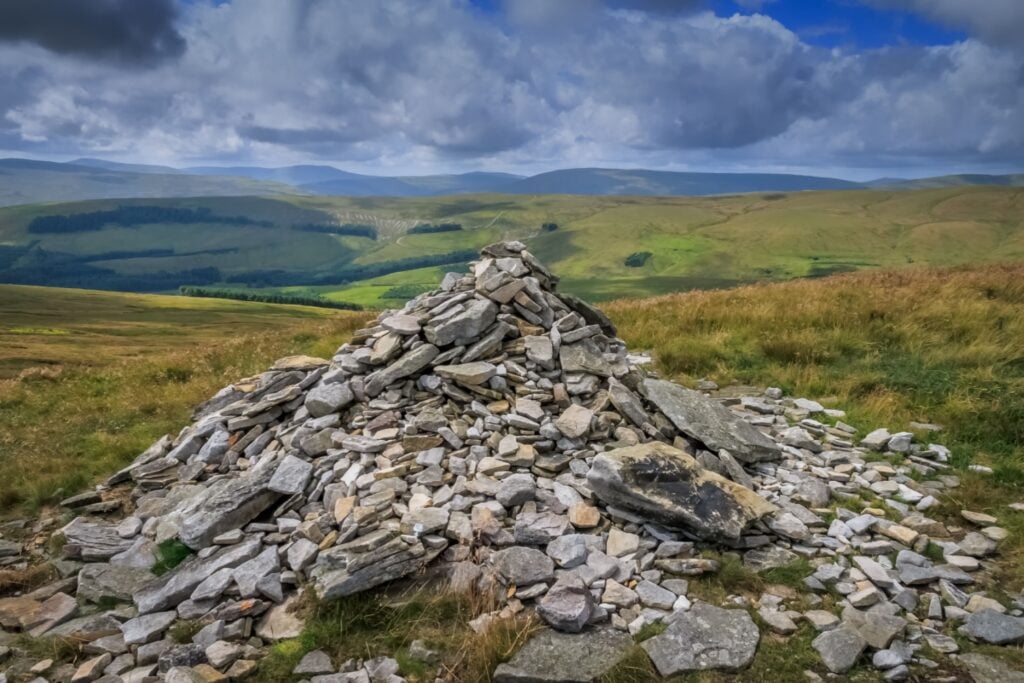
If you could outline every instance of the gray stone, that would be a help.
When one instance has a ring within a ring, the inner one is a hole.
[[[643,381],[642,390],[645,396],[683,433],[702,442],[712,453],[725,449],[742,462],[750,463],[778,458],[780,454],[778,446],[769,438],[716,401],[698,392],[686,389],[670,382],[648,378]]]
[[[536,488],[536,484],[532,476],[528,474],[513,474],[500,481],[495,497],[497,501],[507,508],[517,506],[533,499]]]
[[[972,652],[960,655],[959,660],[966,668],[975,683],[1024,683],[1024,672],[1010,668],[1007,664],[1000,660],[990,656]]]
[[[126,645],[144,644],[157,640],[170,626],[177,618],[177,611],[167,611],[147,614],[128,620],[121,625],[122,634]]]
[[[649,607],[666,610],[671,610],[677,596],[668,590],[651,581],[644,580],[639,582],[636,587],[635,591],[643,605]]]
[[[226,531],[244,526],[276,501],[281,495],[269,489],[269,483],[274,473],[272,468],[257,469],[238,476],[220,479],[209,485],[204,491],[185,502],[178,516],[180,520],[178,534],[181,541],[195,551],[212,544],[213,538]]]
[[[566,534],[570,529],[569,521],[567,517],[549,512],[535,513],[523,512],[516,518],[514,533],[517,545],[546,545],[555,539]]]
[[[293,455],[288,455],[280,462],[267,487],[272,491],[286,495],[294,495],[304,491],[312,475],[313,467],[310,463]]]
[[[484,300],[474,299],[465,305],[464,310],[453,316],[447,317],[441,322],[432,319],[424,329],[424,335],[428,341],[437,346],[458,345],[471,343],[495,321],[499,309],[493,302]]]
[[[863,637],[855,630],[846,626],[839,627],[819,634],[812,642],[812,647],[819,653],[825,666],[833,673],[839,674],[844,673],[854,666],[860,657],[867,645]]]
[[[308,392],[305,399],[305,406],[312,417],[319,417],[338,412],[352,402],[355,397],[347,381],[337,383],[323,383],[315,387]]]
[[[280,569],[278,553],[276,546],[269,546],[264,549],[255,557],[243,563],[233,570],[232,576],[243,599],[253,598],[257,596],[257,585],[262,578]]]
[[[672,526],[682,526],[703,537],[736,539],[751,522],[773,512],[776,508],[758,495],[746,488],[701,468],[691,456],[665,444],[653,442],[597,454],[586,479],[594,493],[607,504],[619,506],[648,515],[653,520]]]
[[[537,610],[539,615],[551,626],[557,630],[572,633],[579,633],[590,619],[594,605],[593,598],[589,590],[578,577],[570,575],[557,583],[539,600]]]
[[[320,552],[314,565],[308,573],[317,594],[321,599],[327,600],[357,593],[417,571],[428,563],[441,552],[442,548],[429,549],[418,539],[402,536],[386,529],[381,529],[349,542],[329,548]]]
[[[480,385],[496,375],[497,369],[493,364],[480,361],[455,365],[438,365],[432,370],[439,376],[467,385]]]
[[[439,349],[432,344],[424,344],[407,352],[388,366],[367,376],[364,382],[364,392],[371,397],[375,397],[389,385],[424,369],[439,354]]]
[[[493,675],[493,683],[592,683],[600,679],[620,661],[630,650],[633,644],[632,638],[624,632],[603,629],[576,635],[561,633],[551,630],[542,631],[531,638],[509,661],[498,666]]]
[[[227,546],[206,558],[196,557],[186,561],[156,582],[135,594],[134,600],[140,614],[166,609],[177,605],[190,596],[197,586],[214,573],[223,568],[234,568],[255,556],[260,551],[261,543],[257,537],[234,546]]]
[[[554,576],[554,561],[545,554],[533,548],[516,546],[501,550],[493,554],[491,558],[491,564],[508,583],[520,586],[551,580]]]
[[[134,594],[156,580],[153,574],[148,569],[116,566],[108,564],[94,563],[84,565],[78,576],[77,598],[81,600],[97,603],[109,599],[131,603]]]
[[[975,641],[997,645],[1006,645],[1024,642],[1024,618],[1007,615],[991,609],[986,609],[971,614],[957,631]]]
[[[117,527],[109,524],[90,522],[82,517],[77,517],[60,530],[65,542],[62,549],[64,557],[71,559],[78,559],[88,562],[94,562],[105,561],[131,547],[133,541],[121,538],[117,531]]]
[[[322,650],[316,650],[305,654],[293,670],[293,674],[299,676],[308,675],[327,674],[332,673],[337,670],[333,665],[329,655]]]
[[[679,613],[664,632],[643,642],[641,646],[649,655],[662,676],[672,676],[683,672],[713,669],[738,670],[747,667],[753,659],[760,637],[759,631],[748,613],[740,609],[724,609],[698,601],[688,611]]]

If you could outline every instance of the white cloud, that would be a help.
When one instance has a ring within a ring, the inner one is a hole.
[[[66,56],[23,44],[0,44],[0,148],[38,154],[102,154],[169,163],[199,161],[286,163],[323,159],[371,172],[424,172],[484,167],[531,170],[578,164],[802,169],[913,164],[1007,164],[1024,159],[1024,56],[978,37],[950,46],[888,48],[862,52],[818,49],[766,15],[719,17],[692,1],[682,5],[622,0],[609,9],[592,0],[552,4],[510,0],[504,14],[486,14],[471,8],[466,0],[284,3],[273,0],[237,0],[233,3],[187,5],[176,29],[186,42],[181,57],[142,69]]]

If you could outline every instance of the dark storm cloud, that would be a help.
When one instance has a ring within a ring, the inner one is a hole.
[[[228,5],[199,2],[183,6],[175,26],[184,47],[179,57],[139,70],[109,61],[73,59],[34,46],[0,42],[0,145],[10,151],[62,150],[69,155],[104,155],[167,162],[182,160],[285,163],[319,159],[362,164],[363,169],[408,171],[459,170],[471,166],[529,170],[572,165],[646,165],[726,163],[735,167],[887,166],[903,160],[984,163],[1024,159],[1024,56],[977,29],[961,44],[856,50],[813,47],[777,21],[762,15],[715,16],[703,2],[644,0],[507,0],[496,13],[477,12],[464,0],[306,0],[236,0]]]
[[[155,62],[180,55],[185,47],[184,40],[174,27],[176,8],[172,0],[1,0],[0,5],[0,40],[35,43],[55,53],[122,62],[126,64]]]

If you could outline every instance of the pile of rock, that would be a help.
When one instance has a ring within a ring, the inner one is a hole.
[[[496,672],[497,681],[535,680],[546,647],[572,640],[570,666],[582,667],[578,631],[605,653],[619,653],[645,625],[665,621],[669,628],[642,644],[662,675],[707,668],[741,669],[752,661],[761,635],[747,611],[690,601],[687,578],[718,570],[719,561],[702,555],[708,547],[734,552],[757,571],[807,558],[817,565],[805,588],[842,597],[842,614],[786,609],[794,595],[768,591],[753,605],[734,595],[730,607],[753,607],[773,630],[787,635],[805,620],[823,633],[813,642],[830,671],[844,672],[871,647],[873,663],[892,680],[904,679],[922,644],[952,652],[957,644],[942,631],[945,622],[963,622],[963,633],[984,642],[1024,641],[1020,607],[963,592],[1006,533],[983,515],[964,514],[977,531],[948,528],[923,514],[957,478],[946,473],[948,450],[914,443],[910,433],[873,432],[858,442],[842,414],[770,388],[764,395],[721,401],[645,373],[602,312],[556,290],[557,279],[518,242],[487,247],[469,275],[447,274],[440,287],[383,316],[340,348],[332,360],[290,356],[262,374],[227,387],[195,411],[194,422],[174,437],[164,437],[109,481],[107,489],[64,501],[80,515],[61,530],[64,580],[25,596],[0,601],[0,627],[77,638],[93,656],[69,677],[72,681],[244,679],[268,642],[298,635],[302,624],[292,611],[301,585],[325,599],[346,597],[432,566],[457,590],[482,589],[505,597],[503,609],[475,620],[474,627],[532,608],[554,629]],[[318,658],[312,681],[401,681],[394,659],[338,664]],[[161,578],[153,578],[160,544],[178,541],[195,554]],[[189,644],[177,644],[169,635],[181,621],[202,626]],[[120,507],[130,488],[130,515],[114,523],[103,517]],[[607,669],[614,657],[586,657],[587,666]],[[878,509],[864,509],[861,496],[881,499]],[[915,616],[923,599],[928,616]]]

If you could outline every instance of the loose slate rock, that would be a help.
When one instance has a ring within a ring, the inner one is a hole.
[[[701,468],[691,456],[666,444],[654,442],[614,450],[597,455],[587,476],[588,483],[597,495],[606,502],[650,515],[653,519],[672,526],[683,526],[704,537],[736,539],[750,523],[774,511],[775,507],[757,494],[718,475]]]
[[[846,626],[841,626],[837,628],[823,632],[812,641],[812,647],[818,652],[827,668],[834,673],[844,673],[853,667],[868,644],[861,635],[855,630]]]
[[[536,549],[516,546],[496,552],[491,559],[492,564],[502,577],[512,584],[523,586],[549,580],[554,577],[554,561],[549,557]]]
[[[599,630],[578,635],[574,635],[545,630],[532,637],[509,661],[498,666],[493,675],[494,683],[592,683],[598,680],[614,667],[631,648],[633,644],[632,638],[625,632],[610,630]]]
[[[687,389],[667,381],[647,378],[642,383],[643,393],[680,431],[700,441],[713,452],[725,449],[742,462],[753,463],[764,460],[777,459],[781,453],[776,443],[749,424],[736,416],[727,408],[698,392]]]
[[[737,670],[748,666],[753,659],[760,637],[758,629],[747,612],[740,609],[724,609],[699,601],[688,611],[677,617],[664,632],[643,642],[641,646],[649,655],[662,676],[672,676],[683,672],[713,669]]]
[[[1024,618],[1010,616],[991,609],[985,609],[970,615],[958,631],[975,641],[997,645],[1006,645],[1024,642]]]

